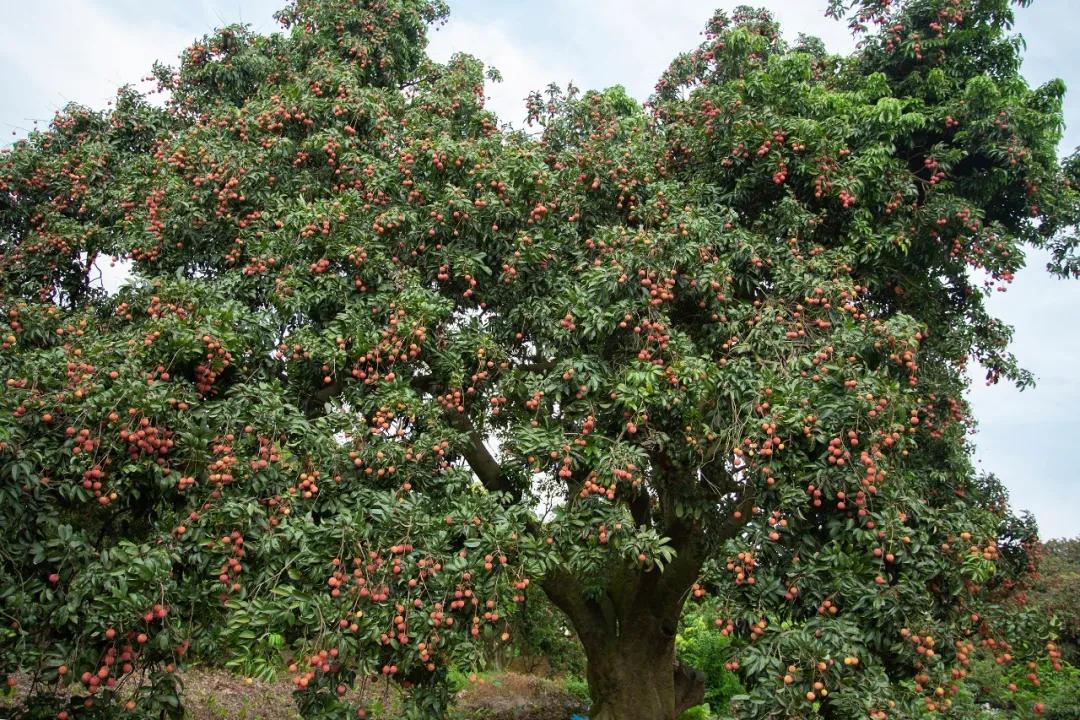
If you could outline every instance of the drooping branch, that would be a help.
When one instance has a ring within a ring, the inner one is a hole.
[[[714,460],[700,466],[699,470],[701,479],[707,483],[711,491],[716,494],[722,496],[730,493],[738,489],[738,483],[732,475],[720,462]]]
[[[448,419],[451,426],[468,437],[468,444],[461,452],[467,463],[487,490],[493,492],[513,492],[513,488],[509,482],[501,466],[484,444],[484,439],[464,413],[450,412]],[[309,413],[327,401],[341,394],[345,386],[337,379],[313,393],[310,398]],[[413,388],[421,392],[430,392],[430,378],[417,376],[412,379]]]
[[[517,500],[520,493],[512,485],[503,468],[487,448],[483,436],[464,413],[450,410],[447,414],[448,422],[453,428],[467,436],[468,442],[463,450],[462,454],[470,468],[489,492],[510,492]],[[414,389],[421,393],[435,394],[431,376],[413,376],[410,382]]]

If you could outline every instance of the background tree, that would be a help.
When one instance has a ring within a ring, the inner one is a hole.
[[[701,698],[700,677],[675,664],[674,636],[687,598],[709,603],[747,693],[733,707],[741,717],[912,718],[948,709],[973,659],[984,654],[1003,664],[1056,652],[1009,596],[1029,569],[1034,526],[1012,517],[999,484],[972,472],[964,391],[972,359],[996,379],[1030,382],[1008,353],[1009,329],[986,313],[983,297],[1022,266],[1025,246],[1051,248],[1057,273],[1074,272],[1075,163],[1058,166],[1062,83],[1026,87],[1007,0],[834,3],[833,11],[876,28],[852,57],[830,56],[811,38],[787,45],[767,11],[714,15],[702,46],[674,61],[645,108],[619,90],[538,94],[527,103],[535,134],[505,131],[483,107],[484,67],[466,55],[439,66],[424,55],[426,27],[446,15],[443,3],[418,0],[294,0],[278,15],[288,32],[264,38],[230,26],[192,45],[177,68],[156,67],[165,109],[125,89],[109,113],[71,107],[0,160],[0,297],[9,327],[1,345],[0,668],[30,674],[35,717],[179,716],[175,668],[185,657],[290,653],[300,706],[307,718],[367,713],[351,693],[381,679],[408,687],[411,716],[435,717],[446,707],[445,668],[474,659],[493,634],[505,642],[514,607],[539,588],[568,616],[584,646],[594,719],[670,719]],[[110,256],[131,262],[132,279],[114,296],[93,287],[95,264]]]
[[[1027,601],[1041,613],[1055,618],[1063,657],[1074,665],[1080,664],[1080,601],[1077,597],[1076,588],[1080,586],[1080,539],[1055,539],[1042,544],[1038,567],[1038,575],[1028,584]]]

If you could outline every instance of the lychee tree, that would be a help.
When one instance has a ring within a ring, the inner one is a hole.
[[[674,633],[687,600],[711,607],[747,692],[732,708],[740,718],[912,718],[951,713],[971,662],[985,655],[1004,665],[1059,654],[1017,599],[1029,568],[1034,523],[1012,516],[998,481],[975,475],[969,455],[968,367],[977,361],[994,381],[1030,382],[1008,352],[1009,328],[986,312],[986,295],[1008,284],[1030,247],[1049,249],[1054,273],[1075,275],[1076,162],[1058,163],[1063,84],[1031,88],[1022,80],[1007,0],[834,1],[863,41],[852,56],[833,56],[811,37],[787,44],[769,13],[745,8],[712,17],[702,46],[675,59],[644,107],[621,91],[550,90],[527,99],[527,131],[508,130],[484,105],[485,68],[466,54],[440,65],[425,56],[426,33],[447,8],[425,0],[295,0],[278,15],[286,32],[266,37],[230,26],[190,46],[177,68],[154,68],[164,104],[125,87],[107,112],[72,106],[0,156],[0,371],[0,670],[30,683],[26,717],[180,717],[178,668],[192,655],[260,676],[287,662],[304,717],[374,716],[372,685],[400,683],[411,717],[439,717],[447,705],[446,668],[474,663],[485,645],[509,641],[510,617],[538,592],[565,612],[585,650],[595,720],[669,720],[701,698],[701,677],[675,660]],[[122,288],[106,293],[97,277],[112,259],[128,268]]]

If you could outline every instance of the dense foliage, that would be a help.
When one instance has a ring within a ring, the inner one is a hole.
[[[730,707],[732,698],[745,692],[736,676],[728,667],[730,662],[732,637],[717,633],[706,608],[694,607],[685,612],[681,629],[676,638],[676,649],[679,659],[703,674],[705,686],[703,697],[704,703],[709,709],[723,712]]]
[[[293,0],[279,16],[287,32],[265,38],[230,26],[190,46],[177,68],[156,67],[164,108],[125,88],[108,112],[72,107],[0,158],[0,302],[8,328],[0,339],[0,671],[27,674],[34,687],[28,717],[180,717],[175,669],[191,656],[230,660],[252,672],[286,654],[306,718],[367,714],[353,691],[381,681],[407,685],[411,717],[435,717],[446,707],[446,668],[476,661],[526,597],[542,590],[570,619],[587,655],[593,718],[670,720],[701,697],[693,673],[673,671],[677,624],[687,597],[709,608],[746,692],[732,708],[742,718],[915,718],[949,709],[976,657],[1009,664],[1059,653],[1012,596],[1030,567],[1034,524],[1012,517],[999,484],[972,471],[965,372],[977,360],[994,380],[1029,381],[1008,352],[1009,329],[986,312],[985,297],[1022,267],[1025,247],[1050,248],[1057,273],[1075,273],[1076,162],[1057,163],[1063,84],[1030,89],[1021,77],[1008,0],[866,0],[832,5],[864,32],[860,51],[837,58],[809,37],[788,45],[766,11],[714,15],[702,46],[676,59],[644,108],[619,90],[538,94],[528,100],[530,132],[509,132],[483,107],[484,67],[468,55],[437,64],[424,55],[426,28],[447,13],[439,0]],[[130,280],[112,295],[94,285],[110,256],[130,266]]]
[[[985,661],[976,666],[970,687],[965,689],[962,702],[966,703],[961,716],[981,720],[997,720],[1022,714],[1025,708],[1038,706],[1041,717],[1047,720],[1072,720],[1080,716],[1080,669],[1068,664],[1057,667],[1050,661],[1022,663],[1004,667]]]
[[[1048,541],[1042,545],[1036,577],[1032,579],[1026,595],[1028,604],[1043,614],[1054,618],[1058,632],[1060,649],[1064,658],[1074,665],[1080,665],[1080,598],[1077,593],[1080,583],[1080,539],[1058,539]]]

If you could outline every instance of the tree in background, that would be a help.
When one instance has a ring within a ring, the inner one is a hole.
[[[1042,544],[1037,576],[1031,581],[1027,596],[1027,602],[1041,613],[1055,618],[1063,657],[1073,665],[1080,665],[1080,599],[1077,595],[1077,590],[1080,586],[1080,539],[1055,539]]]
[[[424,55],[426,30],[447,8],[424,0],[294,0],[278,16],[288,32],[264,38],[231,26],[190,46],[177,69],[156,67],[165,108],[125,88],[107,113],[72,107],[0,158],[0,299],[8,326],[0,344],[0,613],[0,670],[30,677],[27,717],[179,717],[177,669],[189,655],[258,667],[287,652],[301,710],[309,718],[369,714],[356,692],[382,681],[408,687],[409,717],[437,717],[446,709],[446,668],[472,662],[494,637],[509,641],[509,621],[524,598],[541,591],[567,615],[584,647],[594,720],[669,720],[702,697],[701,677],[674,662],[678,619],[689,597],[708,605],[746,692],[732,708],[742,718],[913,718],[948,709],[973,661],[985,655],[1004,665],[1057,652],[1012,597],[1029,570],[1035,527],[1011,516],[999,483],[975,476],[970,459],[967,367],[978,360],[994,381],[1030,382],[1008,353],[1009,329],[985,311],[985,297],[1023,266],[1025,247],[1050,248],[1055,273],[1075,274],[1076,163],[1057,163],[1063,84],[1025,85],[1007,0],[834,1],[865,39],[856,54],[837,58],[809,37],[788,45],[767,11],[716,13],[701,47],[676,59],[644,108],[620,90],[536,94],[527,103],[533,134],[504,130],[483,106],[484,67],[468,55],[438,65]],[[110,256],[130,263],[131,279],[114,295],[94,287],[96,268]]]

